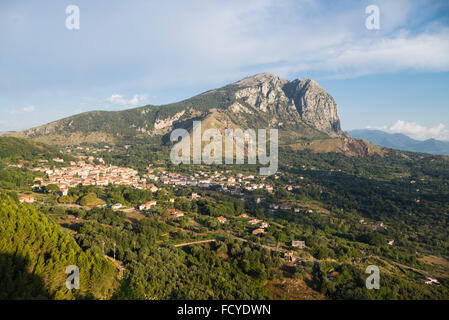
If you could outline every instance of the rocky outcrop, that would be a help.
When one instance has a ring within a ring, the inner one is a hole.
[[[278,77],[268,73],[263,73],[247,78],[232,84],[237,87],[235,94],[235,98],[253,107],[254,109],[263,113],[270,113],[271,120],[279,123],[295,121],[303,123],[327,134],[333,136],[338,136],[343,134],[340,126],[340,122],[337,111],[337,105],[331,95],[329,94],[314,81],[310,79],[289,81]]]
[[[267,73],[263,73],[250,77],[246,78],[235,83],[238,87],[238,89],[235,93],[235,97],[254,107],[258,110],[263,112],[272,111],[276,111],[278,107],[289,103],[289,100],[282,89],[289,81]]]
[[[152,135],[163,134],[167,132],[171,129],[174,122],[178,120],[184,115],[185,111],[185,110],[182,111],[177,113],[173,116],[165,119],[157,119],[155,123],[154,124],[154,129],[152,133],[151,132]]]
[[[302,120],[306,123],[318,129],[331,135],[341,135],[342,131],[340,126],[340,122],[337,111],[337,104],[330,94],[329,94],[314,81],[315,80],[307,79],[302,80],[297,79],[286,85],[285,88],[286,94],[293,100]]]

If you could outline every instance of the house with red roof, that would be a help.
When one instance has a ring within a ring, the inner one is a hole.
[[[34,197],[31,195],[26,195],[21,197],[20,196],[19,201],[21,203],[25,203],[23,202],[29,203],[33,203],[34,201]]]
[[[143,204],[139,206],[139,210],[147,210],[151,208],[151,207],[156,205],[157,203],[157,201],[150,201],[148,202]]]
[[[222,223],[223,223],[223,224],[227,222],[227,219],[225,217],[221,216],[217,218],[219,219],[218,220]]]

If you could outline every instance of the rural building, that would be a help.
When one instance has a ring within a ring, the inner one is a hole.
[[[261,234],[265,232],[264,229],[260,228],[254,230],[253,229],[252,234],[255,235]]]
[[[262,222],[260,225],[261,228],[268,228],[269,226],[270,225],[266,222]]]
[[[292,241],[292,247],[300,248],[301,249],[305,248],[305,241]]]
[[[139,206],[139,210],[147,210],[151,208],[151,207],[156,205],[157,203],[157,201],[150,201],[148,202],[143,204]]]
[[[290,250],[290,251],[288,250],[286,251],[284,251],[284,259],[289,262],[295,263],[296,262],[298,258],[295,254],[295,252]]]
[[[118,203],[115,204],[110,207],[115,210],[120,209],[122,206],[122,204]]]
[[[419,279],[426,284],[433,285],[440,285],[439,281],[438,280],[433,278],[427,277],[428,278]]]
[[[173,209],[170,209],[169,212],[169,214],[176,218],[184,216],[185,214],[184,212]]]
[[[224,223],[222,224],[226,223],[227,219],[224,217],[220,216],[219,218],[218,216],[218,220],[222,223]]]
[[[328,280],[334,280],[338,275],[339,277],[340,273],[336,271],[332,271],[332,272],[327,273],[327,276]]]
[[[30,195],[26,195],[21,197],[20,196],[19,201],[21,203],[25,203],[23,202],[29,203],[33,203],[34,201],[34,197]]]
[[[251,224],[254,225],[260,222],[260,220],[254,219],[251,220],[247,222]]]

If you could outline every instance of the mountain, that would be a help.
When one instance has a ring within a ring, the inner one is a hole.
[[[15,137],[4,136],[0,136],[0,160],[5,160],[7,159],[12,161],[21,160],[30,160],[45,159],[50,160],[57,157],[61,156],[60,151],[58,148],[38,142],[32,142],[27,139],[23,139]]]
[[[0,136],[5,135],[12,134],[16,132],[14,131],[6,131],[4,132],[0,132]]]
[[[337,105],[332,96],[311,79],[289,81],[268,73],[261,73],[213,90],[208,91],[180,102],[160,106],[150,105],[119,111],[92,111],[76,115],[41,126],[29,129],[14,135],[27,137],[43,142],[60,145],[67,145],[84,142],[91,143],[103,142],[112,144],[120,142],[131,143],[140,140],[157,145],[167,142],[169,133],[176,128],[192,129],[193,120],[202,120],[202,130],[210,129],[239,128],[246,129],[275,128],[279,129],[280,140],[293,144],[298,148],[316,148],[322,150],[365,154],[370,152],[370,146],[364,142],[352,139],[341,130],[337,109]],[[301,139],[312,139],[312,142],[300,143]]]
[[[433,139],[429,139],[424,141],[415,140],[403,134],[398,133],[392,134],[378,130],[366,130],[363,129],[359,130],[352,130],[347,132],[353,137],[367,140],[373,144],[384,147],[407,151],[419,152],[440,155],[449,155],[449,142],[441,141]]]

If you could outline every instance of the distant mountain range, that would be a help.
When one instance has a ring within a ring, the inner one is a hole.
[[[449,155],[449,142],[441,141],[433,139],[429,139],[424,141],[415,140],[403,134],[397,133],[393,134],[378,130],[361,129],[359,130],[352,130],[348,131],[351,137],[356,138],[363,139],[368,141],[375,145],[390,148],[407,151],[419,152],[440,155]]]

